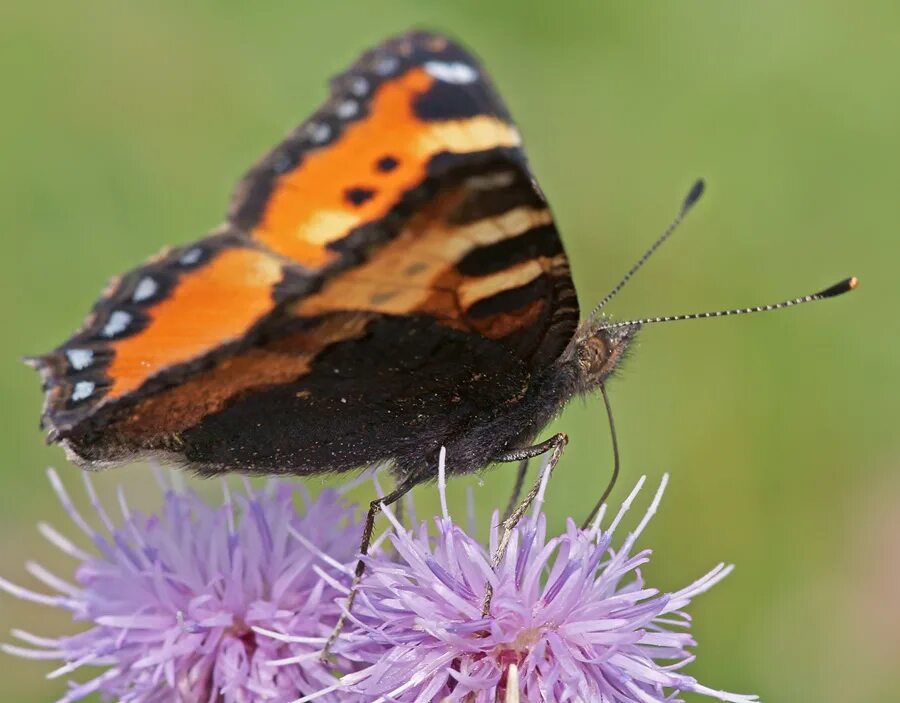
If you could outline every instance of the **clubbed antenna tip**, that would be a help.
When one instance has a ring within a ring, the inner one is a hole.
[[[684,213],[694,205],[700,198],[703,194],[705,189],[705,184],[703,179],[698,179],[694,184],[685,199],[682,208],[682,213]]]
[[[834,297],[848,292],[858,287],[859,280],[854,276],[843,280],[816,294],[816,297],[825,298]]]

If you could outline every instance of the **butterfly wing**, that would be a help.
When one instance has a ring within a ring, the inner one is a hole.
[[[332,82],[331,100],[263,159],[242,179],[230,211],[231,224],[324,282],[315,295],[300,298],[293,306],[296,315],[351,309],[390,314],[428,313],[492,339],[512,335],[509,346],[533,366],[554,359],[573,335],[578,319],[577,301],[563,249],[549,209],[529,169],[519,135],[503,103],[482,67],[466,50],[441,35],[415,32],[388,41],[362,56],[358,62]]]
[[[387,41],[362,56],[350,69],[333,80],[330,100],[258,163],[240,182],[229,213],[231,222],[267,247],[313,270],[353,265],[340,254],[392,238],[402,221],[440,177],[458,164],[502,154],[524,166],[521,139],[500,99],[473,57],[443,36],[413,32]]]
[[[147,394],[174,382],[207,363],[211,356],[221,356],[240,346],[254,328],[273,311],[273,294],[285,283],[296,289],[302,284],[292,278],[291,265],[247,241],[244,237],[226,230],[185,246],[165,251],[141,266],[111,281],[80,330],[50,354],[27,360],[42,373],[46,395],[43,420],[51,428],[51,440],[64,435],[91,418],[103,419],[100,413],[140,394]]]
[[[44,416],[55,438],[69,439],[76,459],[91,463],[116,462],[147,449],[189,456],[185,436],[206,420],[255,396],[260,403],[266,389],[302,386],[293,397],[307,397],[308,386],[316,388],[318,409],[311,417],[322,423],[321,411],[338,391],[323,380],[319,360],[334,348],[363,350],[362,340],[373,338],[374,325],[403,335],[404,325],[419,332],[428,328],[433,339],[452,338],[454,344],[489,349],[472,355],[453,372],[444,358],[442,381],[448,396],[480,368],[504,369],[520,393],[522,377],[557,357],[573,335],[579,313],[567,262],[548,207],[528,168],[516,128],[480,66],[466,51],[440,35],[412,33],[382,43],[333,81],[331,99],[262,160],[240,182],[223,232],[157,258],[123,277],[107,290],[81,331],[51,354],[36,360],[48,389]],[[416,367],[429,375],[427,356]]]

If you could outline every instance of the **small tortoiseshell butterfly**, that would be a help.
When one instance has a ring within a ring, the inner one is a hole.
[[[111,283],[80,330],[54,352],[30,361],[41,371],[47,396],[42,420],[73,461],[95,469],[151,454],[208,475],[224,472],[307,475],[343,471],[390,459],[404,490],[436,475],[439,449],[446,446],[451,473],[473,472],[493,462],[520,459],[560,445],[562,435],[531,448],[535,436],[574,395],[599,389],[616,367],[641,324],[658,319],[613,324],[594,314],[579,325],[579,307],[567,260],[551,211],[529,168],[518,131],[480,64],[457,44],[438,34],[414,32],[385,41],[332,81],[330,100],[255,166],[239,183],[225,223],[203,239],[162,253]],[[835,295],[853,287],[855,279],[788,304]],[[683,213],[703,189],[698,182],[685,204]]]

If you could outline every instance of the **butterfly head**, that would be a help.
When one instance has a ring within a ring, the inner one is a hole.
[[[628,352],[631,343],[640,328],[639,324],[613,327],[605,325],[603,319],[584,322],[575,337],[570,348],[570,361],[573,365],[576,379],[576,393],[587,393],[596,389],[612,374]]]

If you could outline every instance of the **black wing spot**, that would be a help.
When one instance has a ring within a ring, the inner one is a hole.
[[[372,189],[361,187],[353,187],[355,188],[350,188],[345,191],[345,198],[351,203],[356,206],[360,206],[372,198],[376,193],[376,191]]]
[[[380,158],[376,163],[376,169],[384,174],[393,170],[399,165],[399,161],[394,156],[387,155]]]

